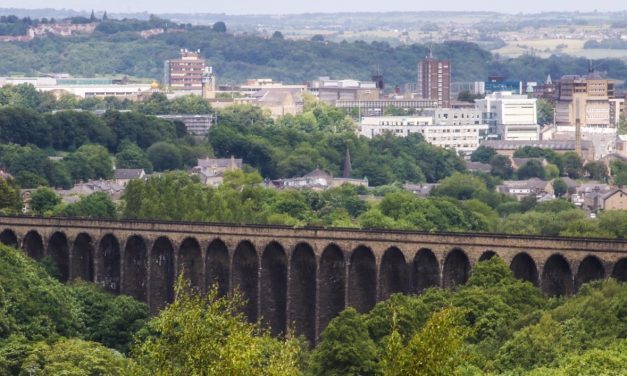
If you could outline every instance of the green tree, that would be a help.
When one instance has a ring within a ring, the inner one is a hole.
[[[49,168],[50,162],[45,153],[40,149],[33,145],[24,146],[20,146],[16,144],[0,144],[0,162],[4,169],[15,176],[17,176],[20,172],[25,171],[35,174],[41,177],[46,176],[46,170]]]
[[[69,288],[72,295],[83,309],[83,320],[85,324],[85,339],[98,342],[109,348],[114,349],[122,353],[128,353],[133,342],[135,336],[150,318],[150,313],[147,305],[124,295],[114,295],[103,290],[100,286],[82,281],[75,281]]]
[[[227,30],[226,24],[224,22],[220,21],[217,22],[212,25],[212,30],[219,33],[225,33]]]
[[[602,213],[599,217],[599,227],[611,233],[618,238],[627,238],[627,211],[606,211]]]
[[[388,340],[386,351],[383,360],[383,374],[387,376],[416,375],[451,375],[459,365],[464,364],[464,358],[461,353],[465,339],[469,336],[470,332],[463,324],[463,311],[456,308],[446,308],[433,314],[425,324],[405,345],[397,330],[393,330]]]
[[[385,215],[377,208],[373,208],[359,216],[358,220],[360,227],[367,229],[394,229],[398,227],[397,223],[391,218]]]
[[[53,114],[46,114],[45,119],[46,123],[50,126],[51,132],[56,136],[51,139],[51,146],[57,150],[62,150],[73,151],[85,144],[91,143],[101,145],[111,149],[115,143],[115,136],[113,131],[105,122],[102,118],[90,112],[68,111],[60,111]]]
[[[545,179],[545,170],[542,162],[538,160],[533,159],[528,161],[516,171],[517,177],[522,180],[532,178],[536,178]]]
[[[492,157],[497,154],[496,150],[490,147],[489,147],[482,145],[472,152],[471,157],[471,161],[475,162],[479,162],[489,164]]]
[[[594,180],[600,180],[602,181],[608,178],[609,173],[607,165],[601,161],[592,161],[585,164],[584,170],[589,177]]]
[[[43,177],[35,173],[25,170],[21,170],[23,171],[18,172],[15,179],[17,185],[24,189],[31,189],[40,187],[44,186],[44,187],[48,185],[48,181]]]
[[[82,146],[75,152],[66,157],[63,161],[72,177],[75,180],[105,179],[109,179],[113,177],[113,162],[106,148],[99,145],[87,144]]]
[[[0,177],[0,211],[11,213],[15,213],[20,211],[22,204],[19,188],[12,179],[7,177],[5,178]]]
[[[538,366],[555,366],[561,355],[567,353],[570,342],[567,334],[563,325],[556,321],[549,314],[544,314],[537,324],[529,326],[514,334],[513,338],[506,342],[500,350],[496,360],[497,366],[500,370],[515,369],[524,369],[529,370]]]
[[[553,180],[552,184],[554,191],[555,196],[559,198],[563,196],[568,193],[568,187],[566,183],[561,179],[556,179],[554,180]]]
[[[197,294],[184,286],[180,277],[176,289],[176,298],[174,302],[161,311],[159,315],[148,323],[149,335],[140,340],[133,352],[141,368],[138,374],[155,375],[192,375],[209,374],[240,375],[264,375],[297,374],[300,367],[301,342],[289,336],[285,339],[276,339],[260,329],[257,324],[248,323],[240,312],[244,303],[238,293],[228,297],[218,297],[218,291],[214,288],[205,296]]]
[[[156,171],[163,171],[180,169],[182,166],[182,160],[180,152],[178,148],[170,143],[163,142],[159,142],[154,144],[147,149],[147,156]]]
[[[533,209],[538,212],[548,213],[552,213],[554,214],[566,211],[569,211],[576,208],[574,204],[564,199],[560,199],[556,200],[551,200],[536,204]]]
[[[320,341],[311,356],[312,366],[312,374],[317,375],[330,375],[334,376],[345,375],[379,375],[380,367],[377,361],[378,357],[377,349],[374,342],[369,336],[363,317],[352,308],[347,308],[337,317],[332,320],[322,333]]]
[[[625,115],[622,115],[619,120],[618,129],[619,134],[627,134],[627,117],[626,119]]]
[[[30,205],[32,210],[35,214],[42,215],[51,210],[62,201],[60,198],[52,189],[45,187],[41,187],[32,193]]]
[[[58,206],[54,211],[54,216],[80,217],[91,218],[116,218],[117,214],[115,205],[106,193],[102,192],[97,192],[85,197],[81,197],[79,201],[65,206]]]
[[[622,187],[623,187],[627,186],[627,171],[623,172],[620,172],[614,175],[614,183],[619,186]]]
[[[446,196],[460,200],[472,199],[478,191],[487,191],[486,185],[480,178],[467,174],[462,174],[457,172],[452,175],[442,180],[437,188],[432,189],[432,195],[439,196]]]
[[[545,177],[548,179],[554,179],[559,177],[560,176],[560,172],[559,168],[555,165],[551,163],[548,163],[545,167]]]
[[[495,176],[499,177],[503,179],[509,179],[512,177],[513,171],[511,160],[507,157],[502,155],[494,155],[490,160],[491,170],[491,174]]]
[[[208,114],[212,111],[211,107],[207,101],[202,96],[196,95],[186,95],[173,99],[168,105],[168,114]]]
[[[144,169],[148,173],[152,173],[153,166],[145,152],[135,144],[128,142],[122,142],[120,151],[115,155],[116,164],[116,168],[129,169]]]
[[[2,287],[0,305],[0,347],[2,347],[2,340],[12,335],[23,337],[30,341],[43,339],[59,335],[64,336],[78,336],[84,330],[80,307],[62,284],[47,274],[41,266],[21,251],[0,244],[0,283]]]
[[[127,375],[128,361],[124,356],[97,343],[84,341],[79,339],[61,339],[51,344],[42,341],[34,345],[30,354],[23,362],[20,375],[35,375],[50,376],[57,375],[80,376],[95,375],[110,376]]]
[[[480,94],[474,94],[467,90],[463,91],[461,91],[458,95],[457,100],[459,101],[473,103],[476,99],[480,99],[484,97],[484,95]]]
[[[573,179],[580,178],[583,174],[583,163],[580,157],[574,152],[567,152],[562,155],[563,164],[564,172],[567,176]]]
[[[42,147],[47,147],[50,142],[50,128],[39,113],[31,109],[14,107],[0,107],[0,141],[7,143],[13,143],[21,145],[32,144]]]
[[[554,109],[551,103],[544,99],[539,99],[536,101],[537,109],[537,122],[541,125],[552,124],[554,119]]]
[[[625,364],[627,364],[627,346],[624,341],[619,341],[609,347],[600,349],[598,348],[588,350],[579,355],[572,355],[565,358],[561,363],[560,371],[562,371],[564,376],[585,376],[608,375],[619,375],[625,371]]]
[[[69,189],[72,185],[72,178],[69,171],[67,167],[64,163],[56,161],[50,161],[48,168],[46,172],[46,177],[50,186],[57,188]]]

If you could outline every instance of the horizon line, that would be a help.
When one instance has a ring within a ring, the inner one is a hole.
[[[455,14],[496,14],[509,16],[520,15],[532,16],[536,15],[557,14],[616,14],[627,13],[627,9],[621,10],[545,10],[534,12],[507,12],[491,10],[439,10],[435,9],[431,10],[397,10],[365,11],[356,10],[352,11],[326,11],[322,10],[318,11],[300,12],[272,13],[243,13],[209,12],[205,11],[197,12],[164,11],[160,12],[153,12],[146,10],[126,11],[102,9],[81,9],[67,8],[39,7],[33,8],[19,7],[0,7],[0,11],[10,10],[23,11],[55,11],[60,12],[64,11],[90,14],[93,10],[96,13],[102,13],[126,15],[134,14],[159,15],[196,15],[200,16],[205,15],[238,16],[248,17],[261,16],[286,16],[317,15],[368,14],[393,14],[397,13],[410,14],[442,13]]]

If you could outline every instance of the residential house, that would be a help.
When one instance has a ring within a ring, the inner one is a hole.
[[[537,178],[532,178],[527,180],[513,181],[504,181],[502,185],[497,186],[497,192],[498,192],[513,196],[520,200],[525,197],[533,195],[539,200],[544,200],[554,198],[554,191],[551,183]]]
[[[197,164],[193,169],[193,173],[198,174],[202,183],[212,186],[218,186],[222,184],[225,172],[235,170],[241,169],[243,164],[243,160],[231,156],[231,158],[212,158],[198,159]]]
[[[576,186],[575,193],[571,195],[571,202],[575,205],[589,212],[595,213],[599,210],[603,208],[603,202],[602,197],[612,190],[610,186],[607,184],[596,182],[589,182]],[[569,178],[561,178],[568,184],[567,179]]]
[[[125,189],[125,184],[120,184],[115,180],[90,180],[90,181],[78,183],[68,190],[56,190],[57,194],[59,194],[65,203],[72,203],[78,201],[78,198],[88,196],[94,193],[100,192],[104,192],[113,200],[120,200]]]
[[[627,210],[627,190],[619,188],[615,188],[601,197],[603,204],[603,209],[607,211],[608,210]]]
[[[526,164],[531,161],[537,161],[541,163],[544,168],[549,163],[543,158],[519,158],[511,157],[512,165],[512,167],[516,170],[517,170]]]
[[[465,161],[465,165],[467,170],[471,172],[481,172],[490,173],[492,168],[490,164],[479,162]]]
[[[286,179],[279,179],[271,181],[271,186],[280,189],[301,189],[324,190],[330,188],[338,187],[344,184],[352,184],[352,185],[368,187],[368,179],[336,178],[332,176],[332,175],[318,168],[313,171],[301,177],[290,178]]]
[[[426,183],[413,184],[411,183],[407,183],[403,185],[403,189],[404,189],[420,197],[428,197],[433,189],[434,188],[438,186],[440,184]]]
[[[142,179],[146,177],[145,169],[115,169],[114,175],[114,179],[115,183],[122,186],[126,186],[130,180],[138,179]]]

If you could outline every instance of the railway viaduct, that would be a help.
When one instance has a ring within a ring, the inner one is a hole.
[[[516,277],[531,282],[550,295],[570,295],[582,284],[591,280],[611,277],[627,281],[627,241],[619,240],[457,233],[427,233],[396,231],[316,228],[146,221],[128,221],[26,217],[0,217],[0,242],[22,249],[35,260],[48,255],[58,265],[63,282],[78,278],[98,283],[111,292],[126,294],[147,302],[154,313],[174,299],[173,284],[180,271],[193,287],[203,290],[216,283],[221,294],[238,287],[247,299],[245,313],[250,320],[261,318],[275,335],[293,324],[296,331],[313,341],[333,317],[349,305],[364,313],[380,301],[397,292],[416,293],[433,286],[451,288],[465,283],[474,265],[481,260],[498,256],[508,264]]]

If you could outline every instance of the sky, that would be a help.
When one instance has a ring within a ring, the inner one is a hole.
[[[295,13],[365,11],[369,12],[388,11],[424,11],[431,10],[454,11],[496,11],[506,13],[535,13],[547,11],[614,11],[627,10],[627,0],[527,0],[509,1],[487,0],[449,0],[431,1],[409,0],[311,0],[307,1],[287,0],[230,0],[226,1],[214,0],[78,0],[0,0],[0,8],[25,8],[29,9],[44,8],[87,10],[94,9],[98,11],[106,10],[110,12],[139,12],[146,11],[152,13],[215,13],[238,14],[282,14]]]

